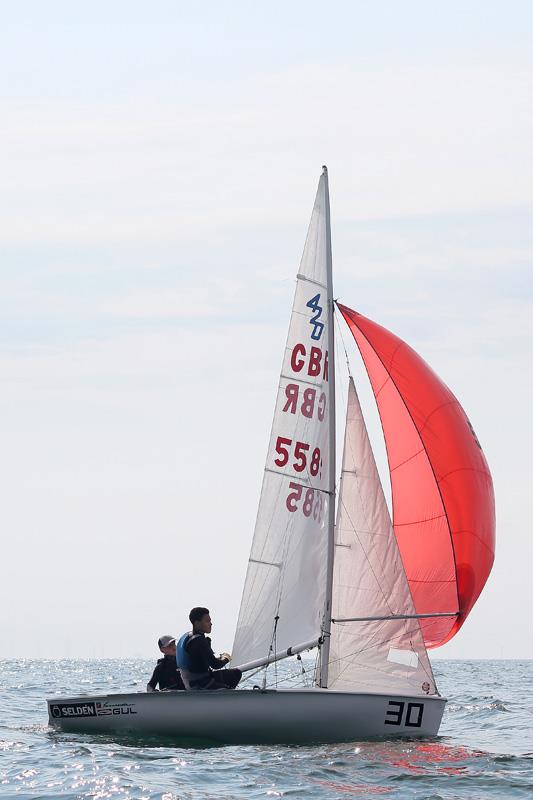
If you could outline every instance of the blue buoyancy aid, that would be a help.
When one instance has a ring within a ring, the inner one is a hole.
[[[179,639],[176,646],[176,656],[177,668],[189,671],[191,670],[191,659],[189,654],[186,650],[186,645],[192,636],[192,632],[185,632]]]
[[[187,690],[193,689],[204,688],[199,683],[210,676],[210,671],[203,672],[199,673],[192,670],[193,665],[193,660],[187,650],[187,646],[191,640],[197,638],[202,634],[195,634],[191,632],[187,632],[182,635],[178,641],[176,647],[176,661],[184,685]]]

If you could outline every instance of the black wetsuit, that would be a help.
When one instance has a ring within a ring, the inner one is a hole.
[[[217,689],[224,688],[235,689],[242,676],[242,672],[238,669],[221,669],[229,662],[225,659],[217,659],[211,647],[211,639],[201,632],[191,637],[185,646],[187,652],[191,660],[191,673],[204,674],[203,678],[190,681],[192,689]]]
[[[165,655],[163,658],[159,659],[153,673],[152,677],[148,684],[154,691],[158,683],[160,690],[184,690],[185,688],[179,671],[176,665],[176,659],[174,655]]]

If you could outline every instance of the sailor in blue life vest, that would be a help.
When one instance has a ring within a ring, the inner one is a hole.
[[[191,632],[184,633],[178,641],[176,648],[176,662],[186,689],[195,690],[235,689],[242,676],[242,672],[238,669],[222,669],[232,659],[228,653],[222,653],[219,658],[215,656],[211,647],[211,639],[205,635],[211,633],[212,625],[209,610],[204,607],[194,607],[188,616],[193,627]]]
[[[158,639],[158,647],[163,654],[163,658],[159,659],[155,668],[152,676],[146,687],[146,692],[155,692],[158,684],[161,691],[168,690],[184,690],[185,688],[176,664],[176,638],[165,634]]]

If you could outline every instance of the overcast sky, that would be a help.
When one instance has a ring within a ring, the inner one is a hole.
[[[1,3],[0,36],[0,453],[2,554],[0,592],[0,656],[155,656],[158,635],[184,631],[190,606],[205,603],[212,610],[214,647],[230,649],[254,523],[296,273],[321,168],[326,162],[330,175],[335,295],[406,339],[453,389],[472,421],[493,473],[497,504],[497,557],[488,585],[460,634],[435,657],[532,657],[531,570],[533,275],[533,6],[528,2],[269,2],[50,2]],[[376,432],[375,413],[369,411],[369,427]]]

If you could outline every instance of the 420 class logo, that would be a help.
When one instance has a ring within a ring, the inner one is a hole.
[[[314,312],[314,316],[311,317],[310,322],[313,328],[311,334],[311,338],[314,340],[319,341],[324,329],[324,323],[319,320],[323,311],[323,307],[319,305],[320,301],[320,294],[318,294],[306,303],[306,307],[310,308]]]

